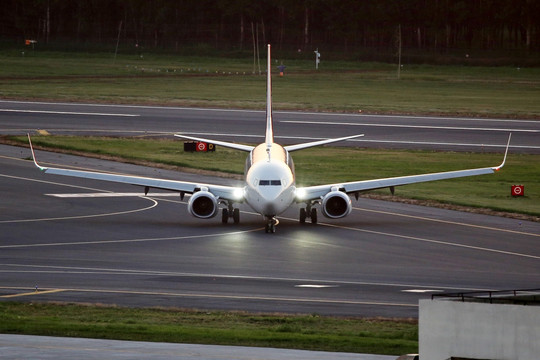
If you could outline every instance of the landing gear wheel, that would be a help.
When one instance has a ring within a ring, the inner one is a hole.
[[[307,214],[306,210],[305,208],[301,208],[300,211],[299,222],[302,224],[306,222]]]
[[[240,220],[240,213],[238,208],[235,208],[233,211],[233,218],[234,224],[238,224]]]
[[[311,223],[313,224],[317,224],[318,219],[317,214],[317,210],[314,208],[312,208],[311,211]]]
[[[275,218],[271,218],[273,219],[268,219],[268,221],[265,227],[265,232],[268,233],[275,233],[276,231],[276,225],[279,223],[277,219]]]
[[[223,224],[227,224],[229,216],[229,214],[228,209],[224,209],[226,208],[222,209],[222,222]]]

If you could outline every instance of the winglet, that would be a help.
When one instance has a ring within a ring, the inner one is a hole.
[[[495,171],[499,171],[505,164],[509,148],[509,146],[511,138],[512,133],[510,133],[509,136],[506,148],[505,153],[503,160],[503,161],[499,166],[492,168]]]
[[[48,168],[40,166],[38,163],[37,163],[35,154],[31,140],[29,132],[28,134],[27,134],[31,151],[32,157],[32,159],[36,167],[37,167],[42,171],[48,170],[46,169]]]

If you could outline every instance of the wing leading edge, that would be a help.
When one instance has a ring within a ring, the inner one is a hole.
[[[505,164],[511,137],[510,133],[507,143],[503,161],[499,166],[482,168],[461,170],[444,172],[425,174],[386,178],[360,181],[332,184],[313,186],[302,188],[298,193],[298,197],[297,201],[301,202],[306,201],[319,199],[333,189],[338,189],[348,194],[404,185],[425,182],[463,177],[492,174],[500,170]]]
[[[115,174],[87,171],[47,167],[42,166],[37,162],[33,146],[29,134],[28,138],[34,163],[43,173],[97,180],[128,184],[149,188],[159,189],[191,194],[204,188],[219,198],[230,200],[241,201],[238,198],[238,188],[229,186],[205,184],[153,178],[128,175]]]

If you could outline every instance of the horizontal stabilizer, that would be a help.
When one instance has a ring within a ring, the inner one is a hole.
[[[287,146],[283,147],[289,152],[295,151],[312,147],[343,141],[355,138],[364,136],[364,134],[358,134],[360,135],[355,135],[339,138],[328,139],[311,142],[300,144]]]

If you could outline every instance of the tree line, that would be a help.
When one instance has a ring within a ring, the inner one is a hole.
[[[505,51],[519,50],[525,53],[538,52],[540,48],[540,0],[535,0],[3,0],[0,36],[5,39],[34,39],[42,43],[58,41],[83,42],[119,42],[147,48],[175,49],[187,45],[205,44],[216,48],[250,49],[255,41],[274,44],[280,50],[312,50],[316,47],[334,51],[348,52],[363,49],[395,49],[398,43],[406,49],[441,52],[457,49],[475,49]]]

